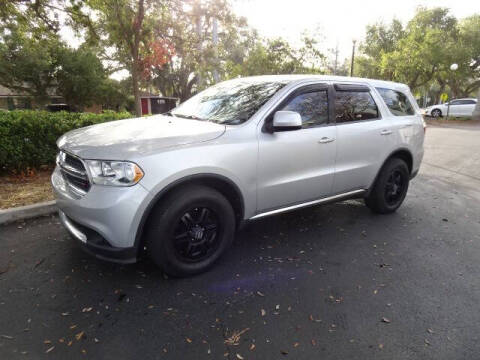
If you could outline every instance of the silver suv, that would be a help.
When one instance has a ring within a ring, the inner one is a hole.
[[[417,174],[423,155],[424,123],[417,104],[406,85],[374,80],[325,76],[295,76],[291,75],[242,78],[220,83],[203,91],[166,114],[142,118],[115,121],[71,131],[58,140],[59,153],[52,181],[62,223],[85,248],[99,258],[126,263],[134,262],[145,251],[168,274],[184,276],[201,272],[213,264],[230,245],[236,228],[246,221],[318,204],[354,198],[364,198],[366,204],[372,211],[385,214],[395,211],[405,199],[410,179]]]

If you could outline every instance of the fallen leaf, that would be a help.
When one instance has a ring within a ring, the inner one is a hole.
[[[77,341],[81,340],[85,335],[84,331],[80,331],[82,332],[76,334],[75,337]]]
[[[432,334],[435,332],[430,328],[428,328],[427,331],[428,333]]]
[[[296,341],[293,345],[295,348],[299,346],[299,343],[297,342]]]
[[[383,349],[384,345],[382,344],[380,344],[378,345],[379,349]]]
[[[388,318],[384,317],[382,317],[382,322],[387,323],[391,323],[391,322]]]
[[[426,345],[430,346],[431,344],[426,338],[424,341]]]
[[[7,335],[0,335],[0,337],[5,339],[12,340],[14,339],[14,337]]]
[[[86,307],[88,308],[83,308],[82,311],[83,313],[92,311],[92,307]]]
[[[280,351],[282,355],[288,355],[288,351],[284,350],[282,350]]]
[[[276,310],[279,310],[280,309],[280,305],[278,303],[275,307]]]
[[[261,296],[262,297],[266,296],[262,293],[263,292],[258,291],[257,290],[257,295]]]
[[[236,356],[239,360],[243,360],[244,359],[241,355],[237,353]]]
[[[316,341],[313,339],[311,339],[311,342],[312,346],[316,346]]]
[[[45,353],[49,353],[54,350],[55,346],[51,346],[53,347],[48,348]]]
[[[251,351],[255,349],[256,345],[252,343],[250,346],[250,348],[249,348]]]
[[[224,341],[226,345],[239,345],[239,343],[241,336],[242,335],[249,330],[251,330],[248,328],[246,328],[241,331],[234,331],[231,336]]]
[[[263,309],[261,309],[261,315],[262,317],[266,315],[266,311]]]
[[[191,339],[187,337],[186,340],[188,343],[192,343],[192,340]]]

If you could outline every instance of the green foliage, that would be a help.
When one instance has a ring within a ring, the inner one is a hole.
[[[438,88],[438,93],[445,92],[447,87],[454,97],[467,96],[471,94],[480,87],[480,15],[474,15],[460,21],[450,14],[449,10],[444,8],[426,8],[420,7],[413,18],[403,27],[399,21],[395,20],[390,25],[378,24],[368,26],[365,40],[360,49],[362,54],[356,58],[356,75],[402,82],[408,84],[412,90],[419,90],[426,86],[430,88],[434,86]],[[460,67],[454,72],[450,70],[450,64],[457,63]]]
[[[43,111],[16,110],[0,112],[0,172],[24,170],[28,168],[37,168],[41,166],[54,164],[55,157],[57,152],[56,141],[62,134],[74,129],[104,122],[132,117],[131,113],[106,111],[101,114],[58,112],[54,113]]]

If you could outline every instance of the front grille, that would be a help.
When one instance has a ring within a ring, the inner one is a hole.
[[[63,151],[60,151],[57,162],[61,172],[67,184],[72,191],[78,195],[85,195],[89,190],[91,186],[87,173],[86,169],[82,161],[78,158]]]

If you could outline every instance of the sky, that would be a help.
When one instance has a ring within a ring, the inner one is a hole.
[[[294,43],[299,39],[301,33],[306,29],[312,31],[318,27],[324,38],[323,48],[335,48],[337,41],[341,58],[350,57],[352,49],[352,40],[361,41],[367,25],[382,21],[388,24],[394,17],[405,23],[414,16],[415,11],[418,6],[435,7],[448,7],[454,16],[461,18],[480,12],[480,0],[341,0],[231,0],[235,13],[247,18],[249,24],[258,30],[261,35],[268,37],[276,37],[281,36]]]

